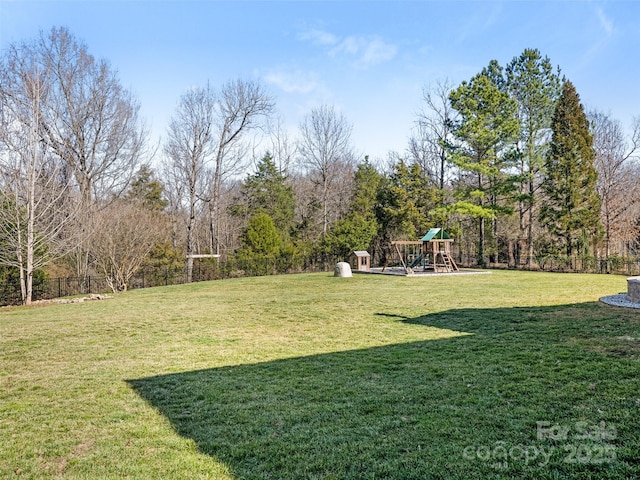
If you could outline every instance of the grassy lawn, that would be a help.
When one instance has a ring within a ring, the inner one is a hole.
[[[99,302],[0,310],[0,478],[327,479],[457,479],[518,478],[543,479],[640,479],[640,312],[601,305],[597,298],[626,290],[625,277],[504,271],[481,275],[410,278],[363,275],[341,280],[325,274],[251,278],[133,291]]]

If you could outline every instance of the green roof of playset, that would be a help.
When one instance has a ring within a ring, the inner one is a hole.
[[[446,240],[450,240],[451,238],[443,229],[439,228],[431,228],[427,233],[420,241],[425,242],[430,241],[435,239]]]

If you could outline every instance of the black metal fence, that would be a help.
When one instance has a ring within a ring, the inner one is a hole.
[[[493,261],[488,256],[485,260],[485,267],[492,269],[513,269],[546,271],[551,272],[574,273],[615,274],[630,276],[636,276],[640,275],[640,260],[636,258],[631,258],[613,257],[609,259],[601,259],[594,257],[538,256],[531,266],[524,264],[519,265],[511,264],[505,261]],[[471,268],[478,267],[478,260],[475,256],[466,254],[457,254],[454,257],[459,266]]]
[[[312,259],[299,257],[289,258],[266,258],[246,260],[233,259],[220,263],[195,262],[192,274],[192,281],[197,282],[238,277],[325,271],[332,270],[338,260],[331,257],[320,259]],[[34,283],[32,301],[51,299],[70,296],[85,295],[111,292],[111,288],[106,278],[102,276],[51,278]],[[185,268],[160,268],[145,268],[138,271],[128,282],[127,289],[134,289],[182,284],[187,282],[187,273]],[[0,305],[18,305],[22,303],[19,283],[15,281],[6,281],[0,285]]]

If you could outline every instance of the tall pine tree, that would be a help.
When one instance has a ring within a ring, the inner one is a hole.
[[[562,85],[559,68],[554,69],[548,57],[543,57],[537,49],[525,49],[523,53],[511,61],[506,68],[506,88],[518,106],[518,116],[520,124],[520,131],[517,147],[518,192],[517,197],[518,203],[517,208],[519,216],[519,243],[518,256],[523,253],[527,260],[527,265],[531,266],[533,258],[535,213],[539,206],[539,193],[541,181],[541,172],[550,140],[551,123],[556,103],[560,95]]]
[[[455,123],[453,128],[456,144],[452,146],[451,160],[461,171],[461,179],[456,194],[458,201],[450,206],[450,211],[470,215],[478,220],[477,262],[483,266],[485,261],[486,238],[485,225],[487,219],[491,219],[494,235],[497,229],[495,221],[498,214],[510,212],[510,206],[504,203],[513,185],[513,180],[509,172],[509,157],[507,153],[518,133],[519,125],[516,114],[517,108],[515,101],[505,91],[501,90],[501,67],[493,60],[490,65],[468,82],[464,82],[449,95],[451,105],[459,114],[459,120]]]
[[[552,139],[545,163],[546,177],[542,186],[546,196],[542,205],[540,217],[541,223],[563,244],[567,256],[571,256],[585,246],[584,237],[589,238],[594,244],[603,230],[599,219],[601,201],[597,193],[597,174],[594,164],[595,152],[593,148],[593,139],[589,129],[589,124],[575,87],[570,81],[564,81],[562,93],[555,110],[552,122]]]

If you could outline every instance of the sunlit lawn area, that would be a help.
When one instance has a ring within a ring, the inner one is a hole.
[[[627,310],[598,304],[598,297],[626,291],[625,277],[495,271],[490,274],[417,278],[358,275],[346,280],[322,274],[251,278],[133,291],[100,302],[0,310],[0,478],[325,479],[427,479],[431,478],[630,479],[640,477],[640,310]]]

